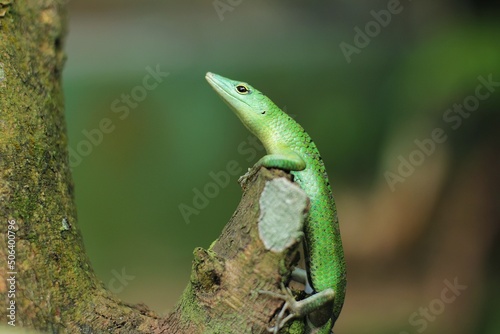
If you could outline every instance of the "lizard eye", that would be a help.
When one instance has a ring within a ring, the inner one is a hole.
[[[242,84],[240,84],[236,86],[236,89],[238,93],[243,94],[247,94],[249,93],[249,89],[244,85]]]

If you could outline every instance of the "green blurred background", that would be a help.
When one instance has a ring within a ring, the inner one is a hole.
[[[500,87],[479,88],[481,93],[491,95],[480,101],[474,97],[482,79],[500,82],[500,18],[498,1],[402,1],[390,18],[383,15],[396,1],[330,1],[326,2],[284,1],[170,1],[90,0],[69,2],[69,34],[65,45],[68,55],[64,76],[67,121],[80,228],[95,271],[105,284],[127,302],[143,302],[162,314],[172,308],[188,281],[194,247],[207,247],[219,234],[239,202],[241,191],[235,175],[206,206],[185,218],[179,207],[192,207],[195,194],[213,181],[209,172],[222,172],[233,159],[244,173],[264,152],[250,149],[249,133],[207,84],[203,76],[208,71],[251,83],[297,119],[315,140],[325,161],[337,202],[348,267],[348,291],[343,312],[336,326],[336,333],[396,333],[500,333],[499,161]],[[162,72],[169,72],[153,90],[142,90],[143,80],[157,65]],[[430,145],[428,139],[439,128],[447,139]],[[461,103],[469,103],[470,114],[447,111]],[[104,118],[112,130],[105,133],[98,130]],[[345,47],[357,45],[358,49],[346,58]],[[415,140],[428,144],[426,153],[415,144]],[[414,166],[403,168],[400,161],[411,161]],[[128,107],[122,94],[133,96]],[[372,35],[360,38],[357,28]],[[384,25],[375,22],[375,15],[385,19]],[[447,287],[456,283],[458,291]]]

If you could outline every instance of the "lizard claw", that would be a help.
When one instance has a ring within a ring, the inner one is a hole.
[[[276,325],[272,327],[268,328],[269,333],[277,334],[280,329],[289,321],[297,317],[300,317],[300,312],[296,312],[297,302],[290,289],[284,286],[284,285],[281,281],[281,288],[282,294],[269,291],[259,290],[258,289],[258,293],[281,299],[285,301],[285,302],[276,318]],[[285,314],[288,310],[288,314],[285,318]]]
[[[238,181],[242,188],[245,189],[248,182],[256,175],[260,168],[260,167],[254,166],[252,168],[248,168],[248,171],[243,175],[239,177]]]

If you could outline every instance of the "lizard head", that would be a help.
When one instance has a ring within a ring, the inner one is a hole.
[[[269,118],[275,111],[276,107],[272,101],[263,94],[245,82],[235,81],[210,72],[206,73],[206,79],[213,88],[235,113],[249,130],[262,140],[262,135],[269,133],[266,124],[269,124]]]

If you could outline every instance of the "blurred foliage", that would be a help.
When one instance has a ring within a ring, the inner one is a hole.
[[[243,173],[264,152],[242,153],[238,146],[248,141],[249,133],[206,83],[203,75],[208,71],[251,83],[297,119],[316,141],[325,161],[336,195],[349,268],[349,288],[344,312],[338,323],[338,333],[416,333],[420,327],[409,322],[410,315],[440,296],[444,280],[460,275],[460,261],[477,264],[470,276],[458,276],[469,288],[429,324],[426,333],[495,333],[499,332],[498,245],[498,192],[491,194],[489,188],[474,188],[483,179],[498,185],[498,131],[500,92],[496,91],[454,131],[442,118],[446,110],[475,92],[480,75],[500,82],[500,27],[497,4],[481,1],[401,2],[402,12],[391,16],[391,22],[348,62],[339,46],[342,42],[354,44],[355,29],[375,20],[370,11],[387,9],[388,1],[309,3],[298,1],[245,1],[219,16],[212,2],[134,1],[69,1],[70,25],[66,48],[68,57],[64,80],[70,148],[82,158],[73,168],[80,224],[89,256],[103,282],[109,285],[122,270],[134,278],[114,287],[121,298],[133,302],[144,302],[162,313],[172,307],[188,280],[194,247],[207,247],[217,237],[237,205],[241,192],[235,175],[187,224],[179,209],[180,203],[193,207],[193,197],[213,180],[209,172],[225,171],[228,162],[235,160]],[[439,126],[450,137],[403,183],[391,193],[384,174],[398,168],[398,156],[407,157],[415,148],[414,140],[427,138]],[[115,110],[113,103],[143,84],[148,69],[157,67],[170,74],[125,114]],[[114,128],[84,152],[84,143],[106,117]],[[497,209],[490,213],[473,205],[475,197]],[[479,211],[485,215],[462,226],[460,218]],[[450,193],[462,196],[447,205],[446,199]],[[456,207],[466,210],[455,221]],[[471,234],[468,226],[484,233]],[[470,262],[456,256],[464,253]],[[465,228],[455,228],[452,221]]]

